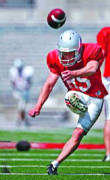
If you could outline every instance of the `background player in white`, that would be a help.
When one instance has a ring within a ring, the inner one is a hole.
[[[97,41],[102,47],[104,53],[105,59],[105,64],[103,76],[103,82],[108,92],[108,95],[104,98],[105,112],[105,117],[106,119],[104,127],[104,140],[106,152],[106,154],[103,160],[104,161],[110,161],[110,27],[105,27],[101,29],[97,35]]]
[[[29,125],[29,123],[26,117],[26,111],[27,105],[29,101],[30,89],[32,85],[32,81],[33,73],[34,72],[33,67],[29,66],[25,66],[22,60],[20,59],[16,59],[14,62],[12,67],[11,67],[9,72],[11,85],[13,91],[13,95],[16,100],[17,98],[18,104],[18,116],[17,121],[19,126],[20,124]]]
[[[57,48],[49,52],[47,56],[47,64],[50,71],[49,75],[40,93],[37,103],[34,108],[29,111],[29,115],[32,117],[39,115],[42,107],[45,102],[49,96],[59,77],[61,78],[65,86],[67,87],[68,91],[65,98],[65,102],[70,109],[74,112],[79,114],[79,119],[76,127],[71,137],[64,146],[61,152],[57,158],[52,162],[48,168],[48,174],[53,175],[57,174],[57,168],[59,164],[67,158],[70,154],[76,150],[81,141],[83,137],[90,129],[96,121],[99,116],[102,109],[103,101],[104,96],[108,94],[102,82],[101,78],[100,65],[101,60],[102,62],[103,56],[102,50],[99,45],[90,43],[86,44],[82,42],[80,35],[76,32],[72,30],[65,30],[60,36],[57,44]]]

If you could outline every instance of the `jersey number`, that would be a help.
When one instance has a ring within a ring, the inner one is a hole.
[[[72,83],[74,84],[75,88],[79,89],[83,92],[89,91],[88,90],[91,86],[90,80],[89,80],[86,78],[84,78],[76,77],[76,80],[81,83],[83,84],[87,84],[86,85],[85,87],[76,85],[75,78],[72,79]],[[71,86],[70,83],[67,84],[70,85],[69,87],[72,88],[70,86]]]

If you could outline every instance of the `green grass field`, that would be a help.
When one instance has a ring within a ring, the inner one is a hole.
[[[15,149],[11,149],[3,150],[5,149],[0,149],[0,180],[56,180],[68,180],[66,179],[73,180],[109,180],[110,178],[110,162],[102,162],[105,152],[104,150],[76,150],[76,152],[66,159],[59,167],[58,172],[58,176],[48,176],[47,173],[47,167],[50,163],[50,162],[56,158],[60,151],[61,150],[55,149],[32,149],[26,152],[19,152]],[[30,142],[65,142],[69,139],[70,135],[71,137],[72,129],[63,129],[47,131],[30,132],[24,131],[0,131],[0,141],[12,141],[27,140]],[[98,143],[103,144],[103,134],[102,130],[91,130],[88,134],[88,135],[84,137],[82,143]],[[3,173],[8,169],[10,173]]]

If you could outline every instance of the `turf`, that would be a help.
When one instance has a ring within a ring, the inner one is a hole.
[[[66,129],[58,129],[46,131],[29,132],[23,131],[25,132],[21,131],[4,131],[0,130],[0,141],[18,141],[24,139],[30,141],[37,142],[35,141],[40,142],[66,142],[68,140],[72,133],[73,129],[72,128],[68,128]],[[87,136],[85,136],[82,142],[85,143],[83,142],[90,143],[103,143],[103,135],[102,130],[98,129],[99,130],[94,129],[89,132]]]
[[[0,180],[56,180],[68,180],[66,179],[73,180],[110,180],[110,162],[102,162],[103,156],[104,158],[105,151],[100,149],[96,150],[78,150],[64,161],[59,167],[58,172],[58,176],[48,176],[47,173],[47,167],[51,161],[55,159],[59,153],[61,151],[57,149],[32,149],[26,152],[19,152],[15,149],[0,149]],[[16,141],[16,142],[23,139],[27,140],[31,142],[66,142],[67,138],[68,140],[71,135],[72,131],[72,129],[58,129],[60,130],[44,131],[33,132],[13,131],[0,131],[0,140],[3,141]],[[82,143],[103,143],[103,134],[102,130],[95,130],[93,128],[83,140]]]

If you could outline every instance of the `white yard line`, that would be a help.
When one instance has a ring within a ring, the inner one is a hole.
[[[23,154],[25,153],[20,154],[14,153],[0,153],[1,156],[12,156],[10,157],[17,156],[15,157],[20,156],[28,156],[32,157],[30,156],[34,157],[35,155],[35,157],[40,156],[56,156],[60,153],[53,153],[49,154],[45,153],[35,153],[29,154],[31,153],[27,153]],[[95,154],[85,153],[83,154],[71,154],[71,156],[87,156],[85,157],[89,156],[94,157],[99,157],[103,155],[104,154]]]
[[[40,175],[49,175],[46,173],[0,173],[0,175],[24,175],[22,176],[27,175],[32,176],[35,175],[33,176],[37,175],[35,176]]]
[[[18,158],[14,158],[10,159],[6,158],[0,158],[0,161],[51,161],[54,159],[37,159],[39,158],[35,159],[33,159],[29,158],[31,159]],[[74,161],[81,162],[94,162],[92,161],[96,162],[100,162],[103,160],[99,159],[66,159],[68,160],[64,160],[70,162]]]
[[[67,173],[63,174],[58,174],[62,176],[66,175],[69,176],[67,175],[71,176],[75,176],[77,175],[80,176],[84,176],[82,175],[86,176],[84,175],[89,176],[103,176],[101,175],[106,176],[110,176],[110,172],[109,174],[99,173],[72,173],[74,174],[70,173]],[[30,176],[36,176],[39,175],[37,176],[42,175],[40,176],[45,175],[49,175],[46,173],[0,173],[0,175],[19,175],[23,176],[21,175],[25,176],[23,175]]]
[[[29,167],[34,168],[38,167],[45,168],[46,167],[47,169],[47,166],[45,165],[12,165],[14,166],[8,165],[0,165],[0,168],[6,167],[9,168],[19,168],[17,167],[22,168],[27,167],[25,168]],[[96,168],[100,169],[105,168],[110,168],[110,166],[86,166],[82,165],[84,166],[59,166],[59,168],[73,168],[77,169],[82,168]]]

